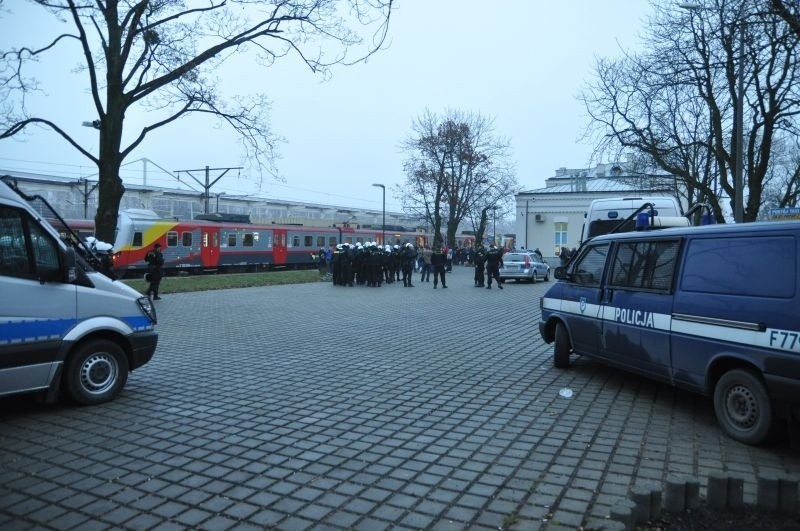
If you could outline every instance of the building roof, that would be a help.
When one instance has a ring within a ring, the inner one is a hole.
[[[625,192],[644,191],[640,188],[614,178],[609,178],[597,177],[595,178],[581,178],[571,179],[567,182],[541,188],[519,192],[522,194],[545,194],[568,193],[605,192]]]

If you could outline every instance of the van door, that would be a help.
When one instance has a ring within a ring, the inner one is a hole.
[[[603,357],[628,369],[665,381],[670,380],[670,327],[673,304],[673,283],[680,244],[679,240],[634,240],[618,242],[615,246],[610,264],[610,270],[604,295]]]
[[[562,293],[561,309],[564,313],[569,315],[567,324],[569,329],[573,348],[578,354],[597,355],[600,351],[600,342],[602,330],[602,280],[610,243],[604,242],[583,247],[577,259],[573,261],[569,272],[569,281],[565,283]]]
[[[53,280],[60,272],[59,247],[53,238],[26,214],[19,210],[0,206],[0,291],[3,295],[4,304],[0,305],[0,364],[0,395],[45,388],[49,386],[61,361],[58,357],[64,336],[76,323],[77,286]]]

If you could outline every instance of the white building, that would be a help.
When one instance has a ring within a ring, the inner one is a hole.
[[[591,201],[597,198],[639,195],[659,196],[672,195],[672,188],[667,185],[673,180],[669,176],[649,174],[645,175],[632,173],[625,163],[608,163],[589,169],[558,169],[555,176],[547,179],[545,188],[523,191],[515,195],[516,205],[516,246],[528,249],[539,249],[548,262],[555,264],[562,248],[578,248],[585,215]]]

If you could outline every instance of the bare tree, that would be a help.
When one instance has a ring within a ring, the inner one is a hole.
[[[84,2],[79,0],[33,0],[48,14],[62,20],[65,32],[48,37],[31,32],[41,43],[0,52],[0,100],[5,103],[0,122],[0,139],[8,139],[35,125],[52,130],[99,167],[99,194],[96,227],[99,239],[112,241],[120,202],[125,189],[118,173],[123,161],[151,132],[191,114],[210,115],[237,132],[247,154],[259,169],[275,175],[275,136],[270,132],[265,95],[223,98],[216,89],[216,72],[233,57],[251,56],[254,63],[264,68],[287,56],[296,56],[313,71],[328,74],[332,65],[359,62],[381,48],[386,33],[394,0],[209,0],[202,3],[162,0]],[[81,70],[86,74],[88,91],[98,118],[93,122],[99,130],[99,147],[97,155],[74,139],[67,127],[29,108],[28,96],[40,87],[27,74],[29,65],[44,60],[60,48],[68,49],[74,43]],[[122,136],[127,117],[139,112],[153,119],[134,134]],[[126,146],[122,140],[133,138]]]
[[[480,233],[485,226],[487,210],[493,206],[509,201],[516,190],[517,183],[510,157],[510,147],[507,141],[495,137],[493,122],[477,114],[448,110],[442,118],[428,111],[414,122],[412,135],[403,142],[403,148],[408,156],[405,166],[406,184],[397,190],[405,209],[431,224],[435,238],[434,245],[445,243],[451,246],[455,245],[458,226],[466,219],[483,218]],[[441,237],[442,226],[446,226],[446,237]]]
[[[788,2],[785,0],[770,0],[770,7],[785,21],[798,37],[800,37],[800,5],[795,1]]]
[[[651,161],[656,167],[675,175],[687,202],[709,202],[718,220],[723,221],[722,196],[735,197],[733,171],[738,159],[734,108],[743,97],[743,144],[746,199],[744,220],[756,220],[762,201],[763,187],[773,166],[771,159],[776,138],[788,132],[800,109],[797,86],[800,75],[798,63],[798,38],[780,18],[764,9],[766,0],[747,2],[743,0],[708,0],[698,9],[683,11],[670,0],[655,0],[656,14],[649,27],[648,51],[639,55],[628,55],[617,61],[602,59],[597,63],[595,80],[581,96],[593,120],[590,126],[591,134],[597,135],[599,150],[627,151]]]

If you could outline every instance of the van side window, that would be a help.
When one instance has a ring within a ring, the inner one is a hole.
[[[30,223],[30,232],[36,267],[36,272],[39,277],[43,279],[51,279],[56,278],[60,269],[59,256],[55,242],[51,236],[39,225]]]
[[[609,244],[600,244],[598,245],[592,245],[584,249],[584,250],[574,264],[572,272],[574,281],[579,284],[589,286],[599,286],[601,281],[609,248]]]
[[[797,242],[793,236],[749,236],[747,237],[728,237],[709,239],[694,239],[688,246],[681,286],[683,290],[693,292],[762,297],[791,298],[795,296],[798,278],[794,260],[786,259],[797,254]]]
[[[679,241],[654,241],[623,242],[618,245],[613,261],[610,284],[611,287],[666,291],[670,290],[675,270]]]
[[[0,275],[28,277],[32,276],[29,261],[27,256],[24,227],[20,211],[5,207],[0,207]]]

